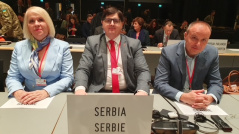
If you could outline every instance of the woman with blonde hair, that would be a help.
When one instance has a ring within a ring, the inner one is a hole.
[[[6,84],[9,91],[9,96],[14,96],[19,103],[28,104],[33,104],[48,97],[54,96],[64,91],[71,91],[71,87],[73,83],[73,64],[72,57],[70,52],[68,43],[54,38],[55,32],[54,26],[52,21],[49,15],[43,8],[34,6],[29,8],[26,12],[24,20],[23,28],[25,40],[16,43],[14,50],[12,54],[11,62],[9,71],[6,80]]]

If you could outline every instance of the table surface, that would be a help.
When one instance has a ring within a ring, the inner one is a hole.
[[[148,46],[146,50],[145,48],[145,51],[142,52],[145,54],[161,54],[161,48],[150,46],[149,47]],[[239,49],[227,49],[225,53],[219,53],[219,56],[239,56]],[[84,44],[71,44],[69,45],[73,47],[69,50],[72,52],[81,52],[81,54],[84,50]],[[15,44],[14,42],[8,45],[2,45],[0,46],[0,50],[11,50],[11,52],[14,48]]]
[[[235,114],[239,113],[239,108],[237,107],[239,104],[239,95],[223,95],[222,98],[221,102],[219,105],[226,113],[231,114]],[[61,116],[58,121],[55,129],[53,133],[56,134],[66,134],[68,133],[67,114],[67,105],[65,105]],[[167,103],[168,102],[159,95],[154,95],[154,101],[153,108],[160,111],[163,109],[165,109],[171,111],[176,111]],[[224,118],[227,116],[221,116],[221,118],[233,128],[232,134],[233,133],[239,133],[239,124],[234,122],[239,122],[239,119],[234,120],[230,120],[230,122],[229,122]],[[189,121],[194,122],[193,116],[189,116]],[[179,113],[182,113],[177,107],[175,103],[171,103],[179,110]],[[220,134],[224,134],[224,132],[220,130],[219,133]],[[210,116],[207,116],[207,118],[211,120]],[[234,124],[238,126],[235,127],[233,126]],[[232,123],[233,123],[233,125],[229,124]],[[208,130],[209,132],[212,130]],[[204,125],[206,124],[201,124]],[[196,132],[199,133],[201,132]]]
[[[61,93],[55,97],[47,109],[22,109],[16,108],[18,109],[0,109],[0,133],[14,134],[18,133],[19,134],[51,134],[49,133],[58,134],[68,134],[67,113],[66,96],[72,93]],[[238,109],[239,101],[239,95],[226,95],[224,94],[219,105],[226,113],[231,114],[238,114],[239,108]],[[154,101],[153,108],[160,111],[163,109],[166,109],[170,111],[176,111],[159,95],[154,95]],[[232,133],[239,133],[239,124],[238,126],[239,119],[227,120],[224,118],[227,116],[221,116],[221,118],[233,128]],[[4,104],[8,100],[6,91],[0,94],[0,106]],[[193,116],[189,116],[189,121],[194,122]],[[218,134],[223,134],[224,132],[220,130]],[[177,107],[175,103],[171,103],[176,107]],[[207,117],[209,120],[210,118],[208,115]],[[179,110],[180,114],[182,112]],[[205,123],[201,125],[206,125]],[[196,132],[199,133],[201,132]]]
[[[23,109],[19,108],[13,109],[0,109],[0,134],[50,134],[52,133],[58,120],[60,116],[64,106],[66,103],[66,95],[67,94],[63,93],[56,96],[55,97],[50,104],[47,109]],[[1,92],[0,95],[0,106],[1,106],[8,100],[6,92]]]

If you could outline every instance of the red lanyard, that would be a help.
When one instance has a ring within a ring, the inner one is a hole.
[[[196,66],[197,58],[195,59],[194,68],[192,74],[192,76],[190,76],[190,72],[187,59],[186,60],[186,65],[189,79],[189,89],[192,89],[192,83],[194,76],[194,74]]]
[[[45,58],[46,52],[47,52],[50,45],[50,42],[47,46],[47,47],[42,58],[40,63],[40,67],[38,68],[38,72],[40,79],[41,77],[41,72],[42,64]]]
[[[113,57],[110,51],[110,49],[108,45],[107,46],[108,49],[110,53],[111,57],[112,58],[117,61],[115,62],[118,63],[119,56],[119,52],[121,44],[121,43],[120,41],[118,49],[118,53],[116,59]]]

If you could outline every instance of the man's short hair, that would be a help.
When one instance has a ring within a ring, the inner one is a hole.
[[[93,17],[92,14],[87,14],[87,18],[92,17]]]
[[[173,26],[173,25],[172,21],[166,21],[164,25],[164,27],[168,25],[169,26]]]
[[[207,23],[203,21],[195,21],[191,23],[190,23],[186,31],[188,33],[192,26],[194,26],[196,24],[200,24],[204,25],[208,27],[210,31],[212,31],[211,26]]]
[[[107,16],[117,13],[119,17],[119,18],[121,21],[122,23],[124,21],[124,17],[122,12],[116,8],[114,7],[110,7],[106,9],[103,13],[102,18],[102,22]]]

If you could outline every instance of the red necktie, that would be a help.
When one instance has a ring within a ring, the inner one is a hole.
[[[114,42],[115,41],[111,40],[109,42],[111,45],[110,54],[111,52],[111,65],[112,79],[112,92],[115,93],[119,93],[119,83],[118,76],[117,74],[113,74],[113,69],[117,69],[118,65],[117,66],[118,60],[117,62],[115,47]]]

